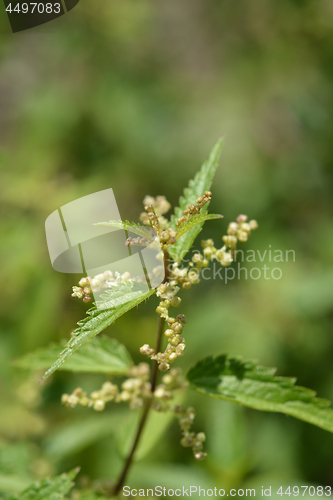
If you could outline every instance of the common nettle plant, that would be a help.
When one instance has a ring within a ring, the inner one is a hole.
[[[180,391],[195,390],[205,396],[218,398],[259,410],[285,413],[333,432],[333,412],[329,407],[330,401],[316,398],[313,391],[295,385],[295,379],[275,376],[275,369],[262,367],[253,362],[226,355],[210,356],[196,362],[184,377],[181,368],[181,359],[186,353],[187,332],[191,332],[191,319],[181,313],[182,296],[193,286],[200,286],[200,275],[213,261],[228,267],[237,257],[237,245],[248,240],[252,232],[258,228],[257,222],[239,214],[235,222],[230,222],[221,241],[215,242],[211,239],[201,241],[202,250],[193,254],[190,262],[182,263],[207,220],[221,219],[223,215],[207,214],[212,195],[211,185],[216,170],[223,141],[219,139],[207,161],[189,184],[169,220],[165,217],[171,207],[164,196],[146,197],[140,220],[144,225],[119,221],[111,221],[103,223],[130,231],[136,235],[125,240],[128,247],[135,245],[147,246],[151,241],[146,226],[151,226],[160,246],[159,263],[153,273],[162,276],[163,282],[154,288],[144,292],[140,280],[126,272],[122,274],[108,270],[94,277],[83,277],[73,289],[73,296],[90,304],[95,293],[101,292],[100,301],[87,311],[87,317],[81,321],[64,348],[55,347],[30,355],[21,361],[21,365],[42,368],[50,361],[56,360],[46,372],[43,380],[59,369],[81,372],[105,373],[107,378],[101,387],[89,394],[80,386],[70,394],[62,394],[62,404],[70,409],[80,405],[101,412],[110,404],[125,402],[132,409],[139,409],[141,414],[119,477],[108,493],[115,497],[120,494],[137,451],[150,412],[172,413],[179,423],[181,433],[180,444],[191,449],[195,460],[202,460],[207,456],[204,447],[206,435],[195,427],[195,408],[179,406],[177,399]],[[157,329],[155,344],[137,345],[143,359],[138,365],[134,365],[125,347],[109,337],[96,337],[121,316],[148,298],[156,301]],[[49,481],[48,487],[54,483],[54,491],[59,491],[57,484],[66,484],[63,491],[70,489],[71,480],[77,472],[72,471],[70,476],[64,475]],[[46,487],[43,482],[34,486],[35,490]],[[26,491],[20,498],[33,498]],[[125,376],[125,380],[117,383],[117,376]],[[43,500],[50,498],[45,492]],[[153,282],[154,276],[146,276]]]

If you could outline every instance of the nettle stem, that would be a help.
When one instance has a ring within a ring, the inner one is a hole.
[[[145,404],[132,447],[123,467],[122,471],[114,489],[114,495],[119,494],[123,486],[130,468],[132,464],[135,452],[139,443],[143,431],[151,406],[153,399],[153,394],[155,390],[158,378],[158,364],[156,360],[154,360],[152,368],[151,381],[151,397],[147,399]],[[158,324],[155,347],[155,353],[160,352],[161,348],[163,333],[164,318],[159,317]],[[169,268],[170,264],[170,257],[168,251],[164,250],[164,278],[163,283],[169,282],[170,270]]]

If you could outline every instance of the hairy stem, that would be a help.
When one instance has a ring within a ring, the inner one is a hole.
[[[154,360],[152,369],[151,380],[151,397],[146,400],[133,444],[128,456],[125,461],[124,466],[114,489],[113,493],[116,495],[119,493],[123,486],[130,468],[132,464],[135,452],[139,443],[149,412],[153,398],[153,394],[155,390],[158,378],[158,364],[156,360]],[[164,318],[159,317],[158,324],[155,347],[155,353],[160,352],[161,348],[163,332]],[[163,283],[168,282],[170,273],[169,267],[170,263],[170,258],[167,249],[164,253],[164,278]]]

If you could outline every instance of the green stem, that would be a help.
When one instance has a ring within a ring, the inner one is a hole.
[[[155,390],[158,378],[158,364],[156,360],[154,360],[152,369],[151,382],[151,397],[146,400],[133,444],[129,454],[125,461],[124,466],[115,487],[114,486],[113,495],[118,495],[123,486],[130,468],[132,464],[135,452],[139,443],[151,406],[153,399],[153,394]],[[160,352],[161,348],[163,333],[164,318],[159,317],[158,322],[157,334],[156,336],[155,353]],[[164,270],[165,270],[163,283],[169,282],[169,271],[170,259],[168,251],[164,251]]]

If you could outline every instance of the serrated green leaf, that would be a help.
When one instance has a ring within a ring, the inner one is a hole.
[[[127,221],[115,220],[111,220],[106,222],[100,222],[93,225],[102,225],[114,227],[121,229],[127,230],[139,236],[149,240],[153,238],[153,233],[152,229],[149,228],[140,224],[135,223]]]
[[[210,396],[220,398],[252,408],[264,411],[279,412],[289,415],[327,430],[333,433],[333,410],[329,408],[330,402],[324,399],[316,398],[316,393],[312,390],[295,385],[296,378],[280,377],[275,376],[276,369],[261,367],[250,361],[244,361],[239,358],[228,358],[225,354],[214,358],[210,356],[200,361],[187,373],[187,378],[193,389]]]
[[[74,372],[95,373],[103,373],[119,375],[126,374],[132,363],[130,355],[124,345],[120,344],[117,340],[107,337],[97,338],[82,346],[80,350],[76,352],[63,364],[58,368],[61,370]],[[59,356],[63,349],[62,345],[53,345],[44,349],[40,349],[35,352],[26,355],[14,363],[18,368],[39,370],[48,368]]]
[[[106,292],[107,301],[98,302],[100,309],[95,306],[87,311],[87,317],[78,322],[79,327],[73,332],[73,336],[66,345],[59,355],[58,359],[45,373],[41,380],[43,381],[53,373],[76,351],[84,344],[92,339],[106,328],[115,322],[120,317],[134,307],[151,296],[155,290],[150,290],[144,293],[141,289],[135,291],[127,285],[123,285]],[[103,308],[100,304],[104,304]]]
[[[62,500],[74,485],[73,480],[81,469],[77,468],[69,472],[53,478],[40,481],[35,483],[18,495],[13,495],[7,499],[9,500]]]
[[[220,219],[223,218],[223,215],[217,214],[197,214],[192,217],[186,222],[178,226],[178,230],[176,240],[177,240],[183,235],[187,232],[193,227],[199,224],[201,224],[208,220]]]
[[[218,162],[223,144],[223,138],[220,138],[213,148],[208,159],[203,165],[200,170],[189,183],[188,187],[184,189],[184,196],[181,196],[179,200],[179,207],[175,207],[175,212],[171,219],[171,227],[177,229],[176,223],[178,218],[179,218],[183,215],[183,211],[187,208],[189,204],[194,204],[197,198],[203,195],[203,193],[211,187],[212,181],[218,166]],[[184,257],[191,247],[195,239],[200,232],[204,221],[202,221],[191,228],[180,238],[176,242],[170,249],[170,255],[174,261],[179,261]],[[201,210],[201,214],[206,214],[208,209],[208,202]]]

